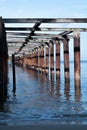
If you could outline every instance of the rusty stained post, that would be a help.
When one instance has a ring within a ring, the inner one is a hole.
[[[39,56],[39,70],[40,74],[42,71],[42,67],[41,58],[42,60],[41,55],[42,51],[40,47]]]
[[[70,70],[69,66],[70,68],[69,63],[69,42],[68,44],[69,38],[68,40],[67,36],[62,37],[64,38],[63,41],[64,55],[64,68],[65,82],[69,81],[68,82],[70,81]]]
[[[48,75],[48,62],[49,58],[48,60],[49,56],[49,49],[50,48],[46,47],[46,75]]]
[[[41,72],[44,73],[44,50],[42,46],[41,53]]]
[[[53,44],[54,46],[53,41],[51,41],[50,48],[50,61],[51,73],[51,77],[53,80],[54,76],[53,78],[54,72],[54,48]]]
[[[22,66],[25,67],[25,53],[23,53],[22,62]]]
[[[38,50],[38,73],[42,72],[41,71],[41,47],[39,45]]]
[[[44,74],[46,74],[46,46],[44,46]]]
[[[56,70],[57,78],[60,79],[60,43],[57,39],[56,41]]]
[[[73,35],[74,35],[74,76],[75,82],[75,86],[80,87],[80,33],[77,29],[77,31],[75,31]]]
[[[50,43],[49,46],[49,62],[48,60],[49,72],[48,76],[49,78],[49,82],[51,79],[51,72],[50,61]]]
[[[56,43],[54,41],[54,81],[56,84]]]
[[[38,73],[40,73],[40,48],[38,48]]]
[[[36,49],[36,71],[38,71],[38,51]]]
[[[16,90],[16,81],[15,68],[15,56],[16,55],[12,54],[12,63],[13,75],[13,92],[17,91]]]
[[[8,79],[7,81],[8,69],[8,63],[7,65],[8,57],[8,51],[6,39],[6,34],[3,21],[2,22],[2,17],[0,17],[0,105],[2,101],[3,102],[7,95],[7,83]]]

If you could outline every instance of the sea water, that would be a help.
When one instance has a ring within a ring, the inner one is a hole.
[[[61,76],[60,81],[58,78],[55,83],[53,79],[52,78],[49,82],[49,76],[45,76],[45,75],[26,68],[21,68],[23,67],[16,66],[16,90],[14,94],[12,90],[13,89],[12,72],[12,66],[10,63],[8,66],[9,70],[8,71],[8,92],[6,101],[4,102],[2,106],[0,106],[0,125],[17,125],[36,124],[34,123],[41,124],[87,124],[87,61],[82,61],[81,64],[81,82],[80,86],[76,89],[74,83],[74,63],[70,61],[70,84],[65,84],[64,79],[64,64],[65,63],[61,62]]]

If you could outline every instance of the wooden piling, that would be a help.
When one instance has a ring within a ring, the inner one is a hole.
[[[56,84],[56,43],[54,41],[54,81]]]
[[[50,49],[50,60],[51,72],[51,77],[53,80],[54,70],[54,51],[53,42],[51,42]]]
[[[48,63],[49,69],[49,73],[48,78],[49,76],[49,82],[51,79],[51,68],[50,64],[51,66],[50,61],[50,43],[49,45],[49,59]]]
[[[57,39],[56,41],[56,70],[57,78],[60,78],[60,43]]]
[[[80,32],[79,31],[75,31],[74,34],[74,76],[75,82],[75,86],[80,86]]]
[[[16,55],[12,54],[12,63],[13,75],[13,92],[15,92],[16,88],[16,81],[15,68],[15,56]]]
[[[46,76],[48,73],[48,66],[49,54],[49,48],[47,46],[46,51]]]
[[[44,74],[46,74],[46,46],[44,46]]]
[[[6,34],[4,24],[2,20],[2,17],[0,17],[0,104],[1,102],[1,101],[5,99],[7,95],[7,83],[8,79],[7,81],[8,77],[7,78],[8,75],[8,66],[7,62],[8,58],[8,51],[6,39]]]
[[[65,82],[66,82],[70,80],[70,74],[69,61],[69,43],[68,45],[69,38],[68,40],[67,36],[65,36],[63,37],[63,41],[64,55],[64,68]]]

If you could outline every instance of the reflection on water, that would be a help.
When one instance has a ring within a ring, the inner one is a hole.
[[[70,82],[68,82],[64,83],[63,72],[60,80],[59,77],[56,81],[56,83],[52,81],[52,82],[48,80],[48,76],[44,76],[43,74],[34,72],[34,71],[27,69],[26,69],[19,67],[16,66],[16,86],[17,88],[15,93],[12,92],[12,67],[13,66],[9,65],[9,74],[8,93],[7,100],[1,105],[0,106],[0,124],[9,125],[17,124],[15,125],[24,124],[28,124],[32,122],[33,121],[39,121],[39,123],[56,123],[54,124],[62,123],[60,124],[69,123],[73,124],[78,123],[82,123],[87,124],[87,88],[86,84],[87,84],[86,76],[84,76],[84,70],[82,74],[81,80],[82,78],[81,86],[75,87],[73,81],[73,66],[71,63],[71,77]],[[82,65],[83,71],[86,65],[86,63],[83,63]],[[86,73],[87,73],[87,69],[85,72]]]

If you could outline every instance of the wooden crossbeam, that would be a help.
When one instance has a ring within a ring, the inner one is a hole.
[[[38,28],[37,31],[72,31],[79,30],[81,32],[86,32],[87,30],[87,28],[67,28],[69,27],[65,28],[53,28],[47,27],[49,28],[41,27],[43,28]],[[33,29],[30,27],[31,28],[27,27],[5,27],[5,30],[8,31],[31,31]]]
[[[3,18],[3,22],[6,23],[34,23],[38,22],[45,23],[87,23],[87,18]]]
[[[29,35],[26,39],[26,42],[29,38],[30,40],[33,34],[34,36],[34,33],[38,28],[40,26],[41,22],[39,22],[35,23],[35,24],[31,31]]]
[[[8,31],[31,31],[32,29],[33,28],[25,27],[5,27],[5,30]]]

